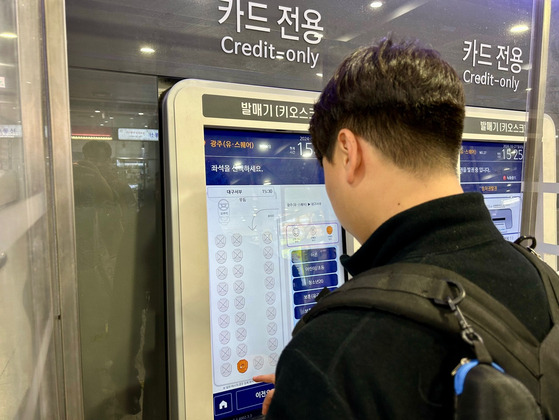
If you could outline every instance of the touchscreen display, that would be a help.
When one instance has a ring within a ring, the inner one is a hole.
[[[344,281],[344,273],[338,259],[343,249],[342,230],[327,197],[322,169],[316,160],[308,134],[284,132],[244,131],[205,128],[208,241],[209,247],[211,326],[214,408],[214,419],[244,419],[260,415],[262,402],[271,385],[254,383],[251,378],[256,375],[274,373],[280,353],[289,340],[295,324],[314,304],[314,299],[324,287],[334,289]]]
[[[515,241],[520,235],[521,212],[522,204],[522,194],[521,190],[523,178],[524,144],[519,143],[463,141],[460,157],[460,178],[462,187],[465,192],[472,191],[481,192],[484,196],[485,203],[489,210],[494,223],[508,241]]]

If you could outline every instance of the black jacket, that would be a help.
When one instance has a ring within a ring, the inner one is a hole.
[[[452,419],[453,392],[451,371],[463,356],[472,356],[470,349],[458,337],[450,337],[410,320],[379,311],[356,309],[341,309],[319,316],[301,329],[282,352],[276,371],[276,389],[267,420],[314,419],[326,420],[355,419]],[[431,201],[398,214],[380,226],[354,255],[341,261],[353,276],[370,268],[397,262],[420,262],[450,269],[478,284],[511,310],[539,338],[544,338],[550,327],[545,291],[537,273],[530,263],[509,245],[495,227],[479,193],[467,193]]]

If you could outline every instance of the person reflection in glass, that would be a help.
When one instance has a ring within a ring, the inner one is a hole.
[[[76,230],[77,262],[83,378],[85,419],[100,419],[111,418],[110,411],[115,409],[112,402],[113,388],[109,372],[112,364],[107,339],[116,260],[127,224],[133,223],[137,209],[136,199],[132,190],[125,182],[119,179],[116,166],[111,158],[112,150],[107,141],[90,141],[83,146],[82,151],[84,159],[75,162],[73,166]]]

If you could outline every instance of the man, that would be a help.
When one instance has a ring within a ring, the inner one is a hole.
[[[314,109],[310,130],[316,154],[324,169],[327,192],[340,223],[363,245],[353,256],[342,258],[343,266],[354,276],[369,269],[398,262],[418,262],[442,267],[458,273],[486,290],[513,312],[537,338],[544,338],[550,327],[545,291],[533,266],[506,242],[493,224],[480,193],[463,193],[456,173],[465,113],[465,101],[461,83],[456,73],[437,53],[414,42],[395,43],[392,39],[383,39],[377,45],[357,50],[342,63],[323,91]],[[266,400],[267,419],[450,419],[453,415],[453,389],[451,372],[462,357],[472,356],[470,349],[459,337],[450,337],[416,322],[381,311],[347,308],[330,311],[312,320],[296,334],[281,355],[276,372],[276,386],[270,406]],[[257,376],[256,380],[273,380]]]

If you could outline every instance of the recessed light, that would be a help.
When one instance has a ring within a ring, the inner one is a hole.
[[[530,29],[528,25],[524,24],[518,24],[520,25],[516,25],[510,28],[510,32],[513,33],[520,33],[528,31]]]
[[[143,53],[148,54],[152,54],[156,51],[152,48],[150,47],[143,47],[139,50]]]
[[[373,1],[370,5],[371,8],[379,8],[383,6],[383,5],[382,1]]]

